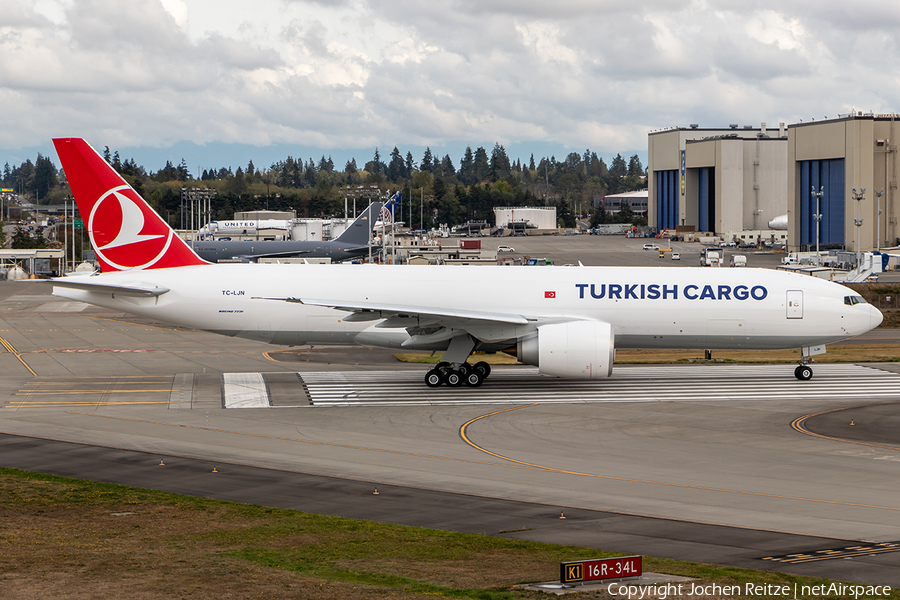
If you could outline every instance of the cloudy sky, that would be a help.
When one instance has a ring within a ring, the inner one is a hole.
[[[252,158],[258,167],[289,155],[306,158],[331,155],[340,168],[351,155],[364,164],[378,147],[385,157],[395,145],[420,160],[425,145],[458,161],[465,146],[503,144],[514,158],[593,150],[607,158],[617,153],[645,155],[649,130],[698,123],[704,127],[802,121],[856,111],[900,112],[899,3],[893,0],[851,2],[832,0],[561,0],[253,0],[0,0],[0,159],[16,164],[41,152],[53,156],[49,139],[55,136],[82,136],[99,149],[107,145],[150,169],[185,158],[191,168],[245,165]]]

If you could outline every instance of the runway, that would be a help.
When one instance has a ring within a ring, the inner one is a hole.
[[[526,368],[498,368],[481,388],[424,388],[424,367],[398,368],[386,351],[312,348],[308,362],[276,363],[265,356],[270,346],[133,321],[116,314],[55,301],[33,284],[0,284],[0,336],[6,343],[0,357],[0,425],[3,465],[316,511],[727,564],[820,574],[852,581],[900,585],[900,554],[884,544],[900,540],[900,485],[895,477],[900,450],[889,438],[867,445],[868,420],[896,415],[886,406],[900,399],[900,376],[893,365],[816,365],[812,382],[794,380],[793,365],[721,365],[617,366],[611,379],[590,383],[549,380]],[[862,541],[879,543],[885,551],[834,561],[780,562],[777,556],[850,546]],[[857,441],[833,434],[846,419],[856,420]],[[213,483],[205,475],[214,463],[226,475]],[[832,423],[813,415],[850,406],[861,408],[830,412]],[[382,493],[373,507],[371,490],[376,485]],[[806,415],[806,431],[791,426]],[[158,468],[160,458],[176,468]]]

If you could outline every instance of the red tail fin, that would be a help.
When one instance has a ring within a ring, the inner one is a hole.
[[[53,139],[63,168],[83,218],[87,221],[87,231],[103,272],[136,269],[153,269],[206,264],[171,228],[90,145],[80,138]]]

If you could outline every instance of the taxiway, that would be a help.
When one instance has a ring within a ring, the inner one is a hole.
[[[302,349],[290,362],[273,359],[269,346],[136,320],[128,316],[53,298],[47,283],[0,283],[0,334],[6,351],[0,354],[0,457],[6,466],[331,514],[791,572],[876,584],[900,585],[900,554],[889,545],[900,538],[900,488],[896,478],[900,444],[881,423],[894,417],[900,396],[900,375],[893,365],[818,365],[812,382],[795,381],[791,365],[698,365],[617,367],[611,379],[588,384],[544,379],[528,368],[498,368],[481,389],[425,389],[422,365],[403,367],[387,351],[368,349]],[[823,560],[817,551],[858,546],[863,542],[879,544],[865,554],[840,555],[848,560]],[[784,555],[810,553],[807,562],[785,561]]]

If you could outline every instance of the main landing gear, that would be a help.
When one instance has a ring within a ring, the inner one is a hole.
[[[794,373],[795,377],[799,380],[804,381],[810,380],[813,376],[813,371],[811,367],[806,364],[801,364],[796,367]]]
[[[489,363],[481,361],[473,365],[466,363],[456,363],[442,362],[425,374],[425,381],[426,385],[433,388],[445,384],[451,387],[459,387],[463,385],[470,387],[479,387],[490,374],[491,370]]]
[[[473,365],[469,365],[466,361],[475,346],[475,339],[468,334],[458,335],[452,339],[447,351],[443,355],[444,362],[439,363],[436,367],[428,371],[425,376],[425,382],[428,387],[434,388],[446,383],[449,387],[458,387],[464,385],[471,387],[479,387],[490,374],[491,368],[486,362],[481,361]]]

